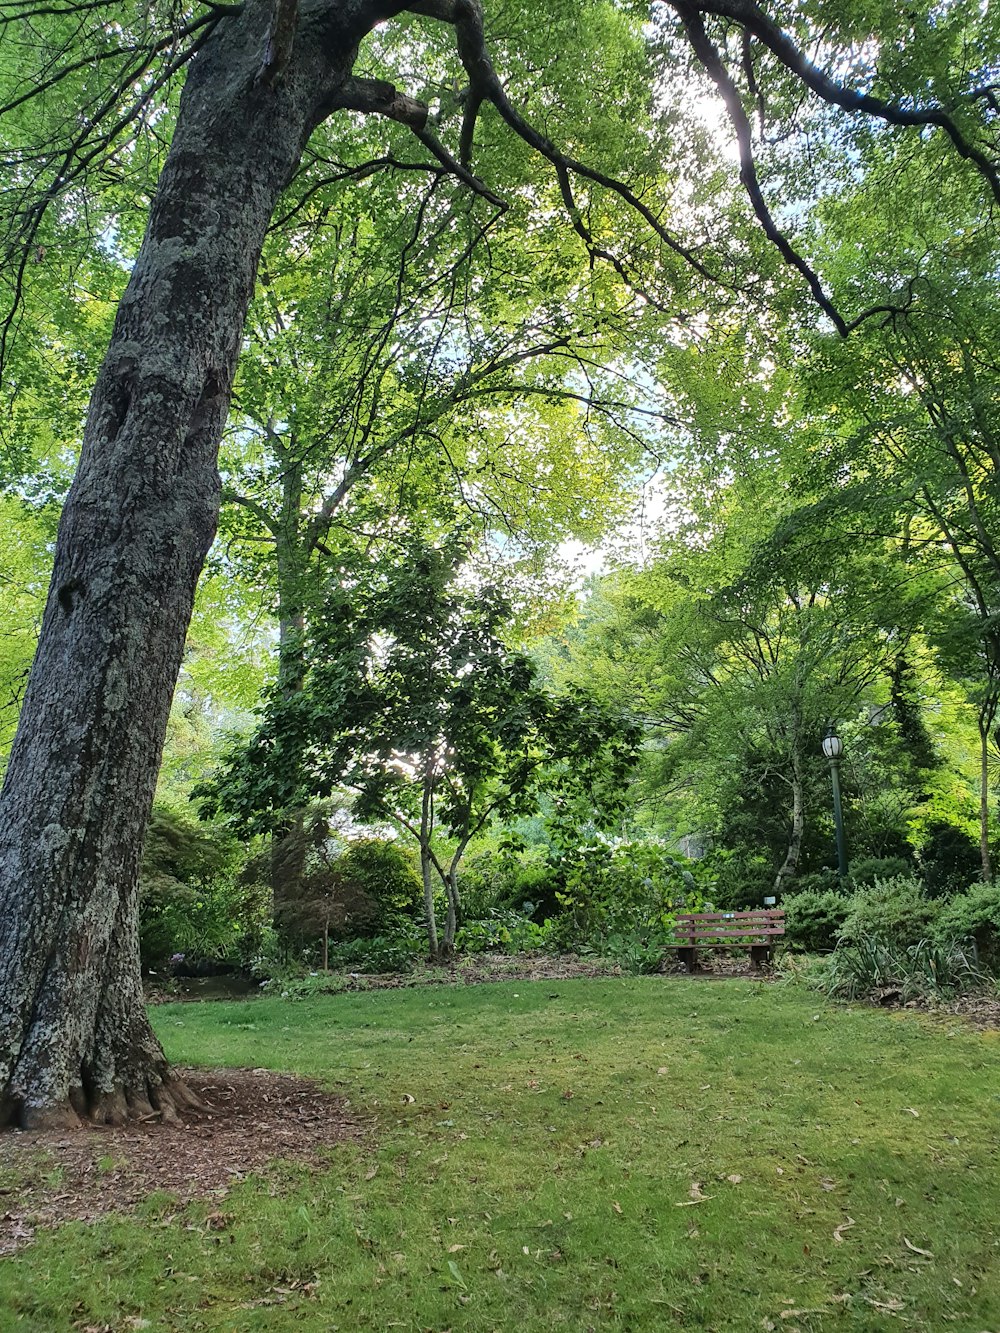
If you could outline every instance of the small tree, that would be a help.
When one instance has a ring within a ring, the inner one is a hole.
[[[436,545],[416,537],[405,542],[394,559],[357,571],[330,591],[326,611],[306,643],[304,687],[291,698],[272,692],[251,742],[229,756],[208,797],[248,827],[274,827],[290,805],[328,795],[339,784],[355,792],[355,816],[370,822],[390,822],[418,844],[430,951],[436,958],[451,954],[460,913],[458,870],[470,841],[491,822],[531,812],[544,785],[561,793],[587,791],[605,807],[620,798],[638,750],[638,727],[577,691],[557,699],[538,684],[533,662],[504,645],[500,629],[511,613],[508,601],[496,586],[473,586],[462,569],[467,548],[462,534],[453,534]],[[434,896],[439,885],[446,898],[446,920],[439,933]]]
[[[412,914],[419,897],[419,884],[409,857],[391,841],[369,838],[348,841],[337,831],[328,802],[298,812],[279,833],[273,834],[274,846],[249,866],[249,875],[274,889],[274,919],[279,930],[299,943],[320,941],[322,969],[328,971],[330,938],[365,937],[378,933]]]

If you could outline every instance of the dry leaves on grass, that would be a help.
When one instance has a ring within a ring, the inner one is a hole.
[[[222,1197],[232,1184],[276,1159],[291,1161],[313,1160],[324,1148],[360,1136],[360,1125],[346,1113],[344,1101],[307,1080],[263,1070],[178,1071],[207,1108],[204,1113],[189,1113],[179,1127],[134,1122],[122,1127],[95,1127],[75,1132],[10,1132],[0,1136],[0,1168],[12,1171],[18,1184],[0,1193],[0,1255],[10,1253],[32,1239],[35,1229],[129,1210],[153,1192],[165,1191],[183,1202],[200,1197]]]

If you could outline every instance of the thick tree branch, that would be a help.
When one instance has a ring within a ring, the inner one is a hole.
[[[337,93],[336,108],[384,116],[418,131],[423,131],[427,123],[428,109],[426,105],[402,93],[391,83],[384,80],[349,78]]]
[[[414,0],[406,8],[410,12],[451,24],[455,28],[457,48],[470,82],[470,98],[491,103],[504,121],[521,139],[552,164],[556,171],[563,200],[573,226],[595,257],[611,263],[623,278],[628,281],[623,263],[605,249],[596,247],[573,196],[570,175],[579,176],[615,194],[644,219],[663,243],[706,279],[718,285],[728,286],[718,275],[711,272],[690,248],[683,245],[662,223],[653,211],[624,183],[565,154],[521,116],[509,99],[487,51],[480,0]]]
[[[699,0],[696,9],[703,13],[731,19],[758,38],[790,71],[823,100],[850,112],[861,112],[894,125],[915,127],[930,126],[942,129],[949,137],[959,155],[973,163],[988,184],[996,200],[1000,203],[1000,171],[997,163],[972,144],[950,114],[941,106],[906,108],[844,86],[831,78],[803,53],[789,35],[765,15],[755,0]],[[676,11],[691,7],[667,0]]]

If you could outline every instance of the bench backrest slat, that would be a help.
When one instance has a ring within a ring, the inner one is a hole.
[[[785,934],[784,913],[783,909],[752,909],[738,912],[685,912],[676,914],[674,932],[674,947],[693,948],[699,944],[740,942],[744,945],[758,943],[769,944],[771,939]]]

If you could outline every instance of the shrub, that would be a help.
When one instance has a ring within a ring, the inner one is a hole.
[[[329,965],[331,969],[367,974],[394,972],[409,973],[427,950],[426,935],[417,923],[399,924],[392,933],[350,940],[331,946],[329,950]]]
[[[775,873],[770,857],[762,855],[749,855],[744,853],[714,852],[701,863],[714,878],[712,901],[721,910],[744,910],[761,906],[764,898],[773,892]]]
[[[934,939],[942,945],[955,941],[973,940],[980,958],[988,966],[995,967],[1000,963],[1000,881],[989,884],[980,884],[954,897],[943,906],[934,927]]]
[[[459,876],[459,887],[464,917],[469,920],[487,920],[495,910],[507,909],[529,916],[538,923],[556,914],[560,908],[556,897],[561,881],[551,862],[537,859],[525,859],[508,849],[500,851],[481,851],[468,858]]]
[[[939,821],[928,826],[926,839],[920,854],[922,872],[928,895],[932,897],[944,897],[963,892],[982,872],[981,852],[976,841],[961,829],[949,823]]]
[[[330,807],[320,803],[299,813],[289,828],[247,867],[246,880],[268,888],[273,895],[275,923],[285,944],[295,949],[328,948],[331,941],[379,936],[393,933],[400,921],[416,913],[422,898],[421,881],[409,855],[396,841],[368,838],[348,842],[333,830]]]
[[[826,868],[817,871],[807,872],[796,876],[792,886],[785,897],[795,894],[808,892],[814,894],[837,893],[845,897],[850,891],[850,883],[842,879],[837,871]]]
[[[974,989],[985,981],[972,952],[955,943],[941,945],[925,939],[905,947],[878,936],[863,935],[852,944],[841,945],[830,958],[827,973],[827,990],[832,997],[849,1000],[884,998],[887,992],[904,1003],[911,999],[930,998],[945,998]]]
[[[570,850],[557,863],[563,886],[558,897],[562,910],[553,936],[564,947],[581,948],[607,956],[612,941],[627,941],[630,951],[639,946],[657,951],[658,959],[673,937],[674,913],[679,909],[699,910],[712,886],[706,881],[700,886],[694,875],[705,873],[703,863],[689,862],[656,843],[607,844],[596,841]]]
[[[517,953],[544,948],[550,933],[526,915],[507,909],[498,908],[493,910],[486,918],[467,922],[460,927],[456,936],[456,950],[460,953],[482,953],[486,952]]]
[[[337,860],[337,868],[349,889],[365,895],[376,904],[376,924],[381,927],[388,920],[402,916],[412,916],[422,910],[422,887],[420,877],[410,855],[396,841],[367,838],[350,842]]]
[[[842,930],[842,939],[855,944],[864,938],[889,942],[898,947],[911,946],[930,936],[940,905],[927,897],[922,884],[914,878],[900,876],[885,880],[877,880],[872,886],[858,890],[849,900],[849,907]]]
[[[876,880],[913,877],[915,873],[914,863],[902,856],[893,857],[871,857],[859,858],[850,864],[850,880],[855,887],[862,887],[874,884]]]
[[[781,905],[786,913],[784,942],[789,948],[806,952],[827,952],[835,947],[851,908],[852,899],[843,892],[817,892],[808,890],[783,896]]]
[[[162,968],[173,955],[184,954],[188,960],[220,960],[242,964],[254,953],[267,922],[269,904],[260,894],[238,880],[237,871],[243,852],[242,845],[224,831],[163,806],[155,806],[148,827],[140,873],[140,947],[143,965],[154,970]]]

